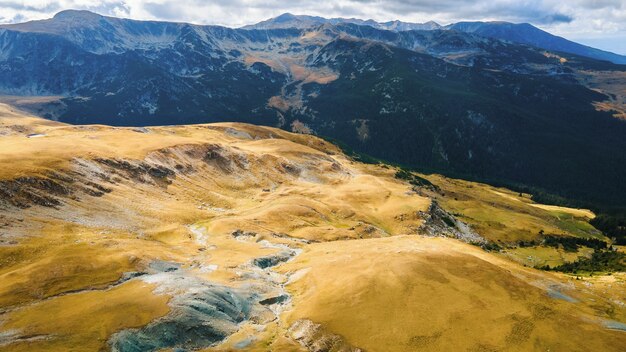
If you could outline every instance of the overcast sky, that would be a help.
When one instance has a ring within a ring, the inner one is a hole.
[[[128,18],[190,22],[201,24],[216,24],[236,27],[257,22],[286,12],[333,17],[353,17],[383,21],[396,19],[412,22],[422,22],[433,20],[443,24],[465,20],[499,20],[515,22],[528,22],[552,33],[589,45],[626,55],[626,0],[340,0],[336,1],[314,0],[153,0],[146,1],[134,0],[49,0],[0,0],[0,24],[52,17],[56,12],[66,9],[87,9],[101,14]]]

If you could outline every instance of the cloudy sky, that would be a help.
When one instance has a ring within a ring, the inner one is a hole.
[[[338,0],[334,1],[318,0],[152,0],[145,1],[135,0],[26,0],[0,0],[0,23],[22,22],[28,20],[48,18],[62,9],[87,9],[101,14],[138,19],[181,21],[202,24],[216,24],[236,27],[260,21],[286,12],[333,17],[354,17],[384,21],[395,19],[413,22],[422,22],[433,20],[443,24],[465,20],[499,20],[515,22],[528,22],[552,33],[589,45],[626,55],[626,0]]]

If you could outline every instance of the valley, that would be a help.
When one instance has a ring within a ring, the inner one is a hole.
[[[115,127],[104,125],[73,125],[42,119],[6,105],[0,105],[0,340],[1,351],[88,351],[101,350],[128,351],[191,350],[214,351],[348,351],[489,350],[621,351],[626,342],[625,273],[610,269],[572,274],[538,269],[548,264],[552,267],[592,255],[593,238],[607,244],[612,242],[588,223],[595,215],[588,210],[536,204],[528,194],[433,174],[417,174],[383,163],[366,164],[346,155],[340,148],[318,137],[240,123],[220,123],[177,126]],[[564,244],[547,245],[549,241],[579,241],[574,250]]]

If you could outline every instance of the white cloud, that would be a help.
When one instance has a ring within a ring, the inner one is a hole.
[[[604,40],[610,47],[610,39],[621,40],[626,34],[626,0],[348,0],[329,1],[321,0],[292,0],[287,2],[280,0],[118,0],[58,0],[54,1],[42,0],[0,0],[0,22],[20,22],[26,20],[48,18],[63,9],[87,9],[101,14],[138,19],[177,21],[205,24],[216,24],[236,27],[260,21],[286,12],[333,17],[348,17],[371,18],[381,21],[396,19],[413,22],[422,22],[433,20],[444,24],[465,20],[500,20],[516,22],[529,22],[555,34],[574,39]],[[624,48],[616,43],[615,48]]]

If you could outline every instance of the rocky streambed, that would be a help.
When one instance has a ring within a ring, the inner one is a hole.
[[[295,258],[302,250],[283,244],[276,244],[264,239],[256,243],[265,248],[277,249],[275,253],[256,258],[235,268],[240,279],[232,286],[214,283],[198,275],[196,270],[184,267],[183,263],[178,263],[155,260],[150,265],[150,272],[132,279],[156,285],[155,294],[163,294],[173,296],[169,302],[170,312],[166,315],[141,328],[123,330],[113,335],[109,340],[110,349],[117,352],[156,351],[166,348],[191,350],[209,347],[218,344],[239,330],[243,324],[254,324],[259,332],[264,325],[279,319],[280,315],[290,304],[290,297],[284,286],[290,277],[272,270],[275,266]],[[208,235],[200,227],[192,226],[194,235],[202,234],[204,243]],[[254,340],[255,336],[249,336],[236,344],[243,348]],[[254,236],[232,236],[234,241],[254,241]]]

